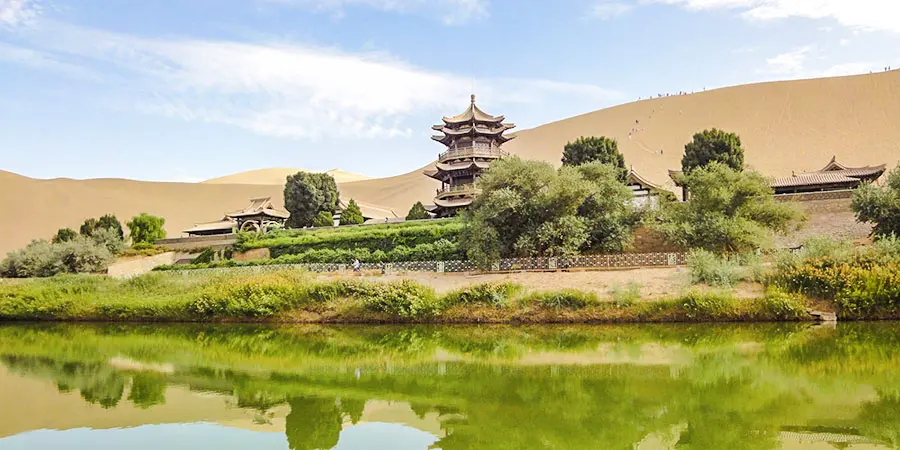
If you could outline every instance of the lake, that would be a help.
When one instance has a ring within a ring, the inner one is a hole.
[[[322,448],[357,449],[885,449],[900,446],[900,323],[840,323],[833,327],[808,324],[568,326],[403,326],[326,327],[322,326],[0,324],[0,449],[315,449]]]

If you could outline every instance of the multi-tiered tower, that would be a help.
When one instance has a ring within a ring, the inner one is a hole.
[[[448,150],[439,154],[434,170],[425,171],[425,175],[441,181],[442,187],[437,191],[431,211],[439,217],[453,216],[461,208],[470,205],[478,193],[475,184],[482,172],[490,166],[491,162],[505,155],[500,146],[516,136],[504,136],[505,132],[516,126],[510,123],[503,123],[504,116],[492,116],[479,109],[475,104],[475,96],[471,95],[471,105],[462,113],[453,117],[444,117],[442,124],[431,127],[442,134],[431,137],[446,146]]]

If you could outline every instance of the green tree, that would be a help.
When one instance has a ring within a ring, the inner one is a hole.
[[[408,220],[419,220],[432,218],[427,211],[421,201],[414,204],[409,211],[405,219]]]
[[[93,218],[89,218],[84,221],[80,228],[79,232],[81,236],[90,237],[93,233],[93,231],[97,229],[97,219]]]
[[[70,241],[76,238],[79,234],[70,228],[63,228],[58,230],[56,234],[52,239],[52,243],[56,244]]]
[[[585,248],[594,252],[618,252],[624,250],[625,245],[631,241],[633,230],[640,221],[640,215],[632,206],[632,191],[620,181],[621,168],[598,162],[593,162],[576,167],[583,177],[591,182],[594,190],[591,194],[578,208],[578,215],[585,219],[589,235]]]
[[[739,172],[721,163],[713,162],[704,167],[697,168],[684,177],[684,182],[691,194],[687,202],[663,203],[652,225],[674,243],[687,248],[701,248],[715,252],[739,252],[757,249],[769,244],[774,233],[787,231],[791,223],[800,218],[800,214],[791,204],[778,202],[774,198],[774,192],[766,179],[756,172]]]
[[[353,199],[350,199],[348,203],[346,208],[341,212],[340,219],[340,225],[352,225],[361,224],[364,222],[364,218],[358,205]]]
[[[165,404],[166,381],[161,375],[144,372],[139,372],[132,377],[132,383],[128,399],[136,406],[143,409],[146,409],[156,405]]]
[[[120,221],[112,214],[107,214],[102,216],[97,220],[96,225],[96,229],[109,229],[113,230],[120,240],[124,240],[124,234],[123,227]]]
[[[900,237],[900,168],[895,168],[888,175],[885,187],[879,187],[872,184],[867,184],[862,186],[854,192],[851,207],[860,222],[868,222],[874,224],[873,234],[878,237],[886,237],[892,235]]]
[[[610,165],[618,169],[617,178],[624,183],[628,174],[623,155],[619,152],[616,140],[602,136],[600,137],[581,137],[572,142],[568,142],[564,148],[562,161],[563,165],[572,166],[577,166],[596,161]]]
[[[289,400],[290,412],[285,419],[285,430],[290,450],[296,450],[329,449],[337,445],[342,427],[342,414],[334,398],[321,398],[302,397]]]
[[[697,168],[706,166],[712,162],[718,162],[728,166],[738,172],[743,171],[744,161],[744,151],[741,145],[740,137],[736,134],[714,128],[694,134],[692,141],[685,146],[685,151],[682,161],[682,171],[686,174]]]
[[[165,219],[161,217],[153,216],[142,212],[139,216],[135,216],[127,223],[132,241],[132,245],[141,244],[152,244],[157,240],[165,238],[166,234],[164,229]]]
[[[326,211],[320,211],[314,220],[313,225],[317,227],[330,227],[334,225],[333,213]]]
[[[599,248],[621,247],[630,235],[629,233],[607,233],[601,229],[606,224],[631,215],[630,195],[626,187],[616,180],[616,169],[597,162],[578,168],[565,166],[556,171],[548,163],[523,160],[517,157],[510,157],[492,164],[479,181],[482,193],[462,215],[464,227],[460,241],[468,257],[484,268],[501,258],[515,256],[572,256],[595,245]]]
[[[312,226],[314,220],[321,211],[333,211],[337,208],[338,200],[338,189],[333,177],[325,173],[314,173],[300,172],[296,174],[288,176],[284,191],[285,208],[292,214],[288,220],[288,227],[299,227]]]

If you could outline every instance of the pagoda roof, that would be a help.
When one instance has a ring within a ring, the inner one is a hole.
[[[275,208],[271,200],[271,197],[264,197],[252,199],[250,205],[241,210],[229,213],[226,214],[226,219],[262,215],[280,219],[286,219],[290,217],[289,212]]]
[[[797,175],[789,177],[774,178],[770,184],[771,188],[789,188],[805,186],[824,185],[852,185],[859,184],[861,180],[855,177],[850,177],[840,173],[815,173],[811,174]]]
[[[467,206],[473,202],[474,198],[472,197],[464,197],[460,198],[449,199],[445,200],[437,198],[434,198],[435,206],[442,208],[455,208]]]
[[[642,176],[637,172],[632,167],[627,175],[626,184],[637,184],[649,189],[656,190],[666,190],[660,186],[650,181]]]
[[[827,165],[818,171],[805,174],[803,175],[819,173],[833,173],[838,172],[846,176],[856,178],[866,178],[873,177],[878,178],[887,169],[885,164],[874,166],[851,167],[843,164],[837,161],[834,155]]]
[[[448,124],[455,124],[468,122],[472,121],[486,123],[500,123],[505,119],[504,116],[493,116],[484,112],[476,106],[474,93],[471,97],[471,102],[468,108],[463,113],[450,117],[443,117],[443,121]]]
[[[204,223],[195,224],[195,226],[189,229],[183,231],[182,233],[191,234],[214,231],[231,231],[237,226],[237,222],[227,218],[220,221]]]

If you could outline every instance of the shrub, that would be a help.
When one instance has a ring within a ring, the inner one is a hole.
[[[333,212],[325,211],[320,211],[313,221],[313,226],[318,227],[330,227],[334,226]]]
[[[610,291],[610,294],[613,300],[614,305],[618,307],[625,307],[633,305],[641,300],[641,296],[640,292],[641,284],[635,281],[631,281],[624,285],[625,286],[619,285],[613,286]]]
[[[693,169],[706,166],[713,162],[722,163],[739,172],[743,170],[744,158],[744,151],[741,145],[740,137],[736,134],[713,128],[695,134],[691,142],[685,145],[685,150],[682,160],[682,171],[686,174],[690,173]]]
[[[47,277],[63,273],[77,273],[98,272],[106,269],[113,257],[106,247],[97,244],[90,239],[79,236],[72,240],[56,244],[52,244],[44,240],[34,241],[23,249],[8,254],[7,258],[0,262],[0,276],[12,278]]]
[[[471,305],[480,304],[497,307],[503,307],[507,306],[512,298],[523,289],[521,286],[513,283],[483,283],[473,285],[451,292],[444,297],[444,306],[449,307],[460,305]]]
[[[619,152],[616,140],[603,136],[599,137],[581,137],[572,142],[568,142],[563,149],[562,165],[577,166],[596,161],[615,167],[617,173],[617,177],[620,181],[624,182],[628,174],[623,155]]]
[[[862,186],[854,192],[851,207],[860,222],[869,222],[874,224],[873,235],[880,237],[895,235],[900,235],[900,168],[895,168],[888,175],[886,185],[879,187],[870,183]]]
[[[730,256],[718,255],[705,250],[696,249],[689,252],[687,256],[687,264],[691,272],[693,283],[705,283],[711,286],[731,287],[742,281],[761,281],[764,277],[764,271],[761,260],[757,255],[750,253]]]
[[[116,255],[121,253],[125,250],[125,245],[124,241],[120,235],[121,232],[112,227],[110,228],[99,228],[94,230],[90,238],[93,241],[98,245],[105,247],[111,254]]]
[[[345,209],[341,211],[340,222],[341,225],[356,225],[364,223],[364,218],[358,205],[353,199],[350,199]]]
[[[796,320],[805,317],[807,314],[806,309],[800,297],[794,294],[787,293],[774,287],[769,287],[766,291],[765,295],[756,305],[759,310],[759,314],[765,318],[769,319],[788,320]]]
[[[411,207],[405,219],[408,221],[429,219],[432,217],[427,211],[421,201],[418,201]]]
[[[52,239],[52,243],[56,244],[69,241],[74,239],[79,235],[75,231],[70,228],[63,228],[59,229]]]
[[[707,292],[691,291],[679,298],[679,301],[687,317],[693,319],[701,319],[706,320],[711,319],[722,318],[730,313],[734,311],[735,299],[730,294],[718,292]]]
[[[299,172],[287,177],[284,189],[284,196],[285,208],[290,214],[287,224],[292,227],[304,227],[313,225],[313,222],[321,211],[334,211],[338,205],[338,190],[334,178],[328,173],[315,173]]]
[[[598,303],[597,294],[570,289],[535,293],[528,299],[543,307],[554,308],[580,309]]]
[[[372,311],[387,313],[402,318],[414,318],[435,315],[440,311],[440,305],[433,289],[409,280],[404,280],[400,282],[374,285],[372,290],[362,299],[366,308]]]

